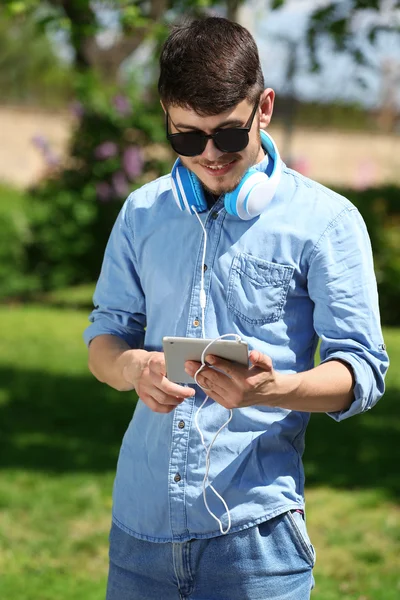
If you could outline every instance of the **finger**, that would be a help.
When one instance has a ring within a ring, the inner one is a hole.
[[[232,382],[232,381],[225,376],[221,376],[221,379],[217,379],[211,375],[199,375],[199,382],[201,386],[205,388],[208,395],[215,394],[222,397],[229,397],[236,390],[236,386]]]
[[[201,363],[194,361],[185,361],[185,370],[189,375],[193,377],[197,371],[201,368]]]
[[[252,364],[257,367],[263,370],[267,371],[271,371],[273,367],[272,360],[269,356],[265,355],[258,351],[252,351],[250,353],[249,358]]]
[[[166,374],[166,370],[164,354],[162,353],[155,353],[150,356],[147,365],[151,372],[160,374],[164,375]]]
[[[230,394],[226,392],[226,390],[216,385],[211,382],[206,382],[205,383],[206,387],[211,386],[211,389],[205,390],[209,398],[210,398],[225,408],[228,409],[232,408],[226,398],[230,398]]]
[[[170,405],[175,407],[181,404],[184,399],[173,396],[166,394],[161,390],[154,386],[149,392],[149,394],[154,400],[160,404],[165,405]]]
[[[226,360],[212,355],[207,355],[206,360],[211,366],[219,370],[236,381],[242,380],[248,373],[248,367],[235,362]]]
[[[147,405],[153,412],[164,413],[164,414],[172,412],[175,408],[174,406],[166,405],[161,404],[157,402],[147,394],[142,394],[140,397],[143,403]]]
[[[170,396],[161,391],[153,385],[149,381],[141,385],[140,385],[137,391],[140,398],[148,398],[162,405],[170,405],[175,407],[181,403],[185,399],[181,398],[178,398],[174,396]]]
[[[224,372],[218,371],[210,367],[206,367],[196,377],[198,382],[201,382],[203,380],[207,380],[216,384],[223,388],[230,382],[232,381]]]
[[[150,371],[149,375],[150,379],[154,386],[166,394],[172,396],[182,398],[189,398],[195,396],[195,391],[191,388],[174,383],[169,380],[163,375],[154,371]]]
[[[208,372],[214,372],[214,370],[206,366],[203,366],[199,363],[192,361],[186,361],[185,364],[185,371],[194,378],[198,379],[198,378],[200,374],[204,375]],[[198,373],[197,375],[195,374]]]

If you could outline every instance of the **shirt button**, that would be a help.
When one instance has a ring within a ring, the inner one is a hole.
[[[196,327],[200,325],[200,321],[197,319],[196,318],[193,322],[193,325]]]
[[[214,221],[215,220],[218,218],[218,212],[214,211],[211,215],[211,217]]]
[[[177,482],[181,481],[181,477],[179,473],[177,473],[174,477],[174,481]]]
[[[204,272],[207,271],[207,267],[208,268],[206,264],[204,264],[203,269]]]
[[[180,422],[179,420],[178,427],[179,429],[183,429],[185,427],[185,423],[182,419]]]

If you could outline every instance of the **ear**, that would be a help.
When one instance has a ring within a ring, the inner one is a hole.
[[[167,112],[165,107],[161,99],[160,98],[160,103],[165,114],[167,113],[165,112]]]
[[[270,88],[265,89],[260,98],[260,107],[261,111],[260,118],[260,128],[265,129],[269,124],[271,120],[273,111],[274,104],[275,94],[274,90]]]

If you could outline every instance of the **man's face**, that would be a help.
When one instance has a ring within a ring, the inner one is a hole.
[[[202,154],[192,157],[180,156],[182,163],[199,178],[205,188],[213,194],[218,196],[236,188],[248,168],[261,161],[264,157],[264,152],[261,146],[260,133],[260,109],[257,109],[249,134],[249,143],[241,152],[227,153],[223,152],[216,147],[212,139],[207,140],[207,144]],[[172,106],[168,108],[169,121],[168,125],[170,133],[182,133],[199,130],[207,134],[212,134],[218,129],[234,127],[246,127],[254,106],[245,99],[234,108],[215,116],[199,116],[195,111],[191,109]]]

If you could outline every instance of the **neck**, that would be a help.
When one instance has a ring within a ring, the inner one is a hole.
[[[258,152],[257,158],[255,164],[257,164],[263,161],[265,157],[266,153],[266,152],[262,146],[263,145],[260,145],[259,154]]]

